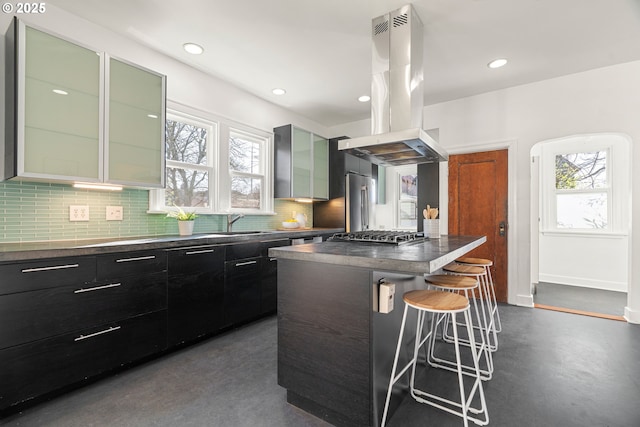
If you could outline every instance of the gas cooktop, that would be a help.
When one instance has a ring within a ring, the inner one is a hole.
[[[369,230],[365,231],[361,231],[345,233],[337,233],[327,240],[339,242],[361,242],[382,243],[398,245],[414,242],[420,242],[425,240],[424,233],[420,232],[400,231],[374,230]]]

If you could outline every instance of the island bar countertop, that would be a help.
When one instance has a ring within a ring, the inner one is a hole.
[[[269,255],[277,258],[301,261],[308,261],[346,266],[359,267],[382,271],[387,271],[418,274],[433,273],[468,252],[486,242],[486,236],[450,236],[444,235],[437,239],[427,239],[423,241],[397,245],[383,243],[353,242],[335,242],[329,241],[316,244],[311,244],[273,248],[269,250]]]

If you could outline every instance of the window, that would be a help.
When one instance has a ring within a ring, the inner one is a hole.
[[[180,115],[168,114],[166,124],[166,187],[164,193],[164,206],[176,206],[196,208],[202,212],[212,211],[212,202],[214,191],[214,170],[213,166],[215,141],[217,135],[215,123],[210,123]]]
[[[630,139],[625,134],[610,133],[578,135],[541,142],[539,154],[541,162],[540,175],[541,203],[540,219],[541,231],[548,233],[598,234],[605,235],[626,233],[629,216],[628,196],[629,192],[629,155]]]
[[[166,125],[166,189],[150,190],[149,205],[149,212],[165,212],[177,206],[194,210],[200,214],[226,214],[232,212],[240,212],[252,214],[272,214],[273,206],[272,164],[273,156],[273,133],[262,131],[224,119],[214,118],[209,114],[174,103],[178,109],[168,111]]]
[[[400,186],[398,206],[398,228],[406,229],[409,228],[413,229],[417,227],[417,184],[418,176],[414,173],[407,173],[401,172],[399,175],[399,180]]]
[[[608,204],[610,188],[607,176],[607,150],[558,154],[555,158],[556,227],[560,229],[608,229]]]
[[[241,210],[260,210],[264,201],[264,195],[263,190],[265,181],[264,172],[264,161],[267,142],[267,138],[234,129],[229,130],[229,170],[231,182],[230,208]]]

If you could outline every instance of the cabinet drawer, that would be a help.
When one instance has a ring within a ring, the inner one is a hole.
[[[96,268],[96,257],[75,257],[73,258],[60,258],[40,260],[39,261],[0,265],[0,276],[2,280],[0,286],[0,295],[5,294],[76,284],[90,283],[95,280]]]
[[[206,271],[222,270],[224,266],[225,246],[220,245],[218,246],[202,246],[176,249],[167,251],[168,255],[168,274],[171,276],[190,274]]]
[[[269,257],[268,252],[269,248],[276,247],[288,246],[291,244],[291,240],[288,238],[284,239],[280,239],[276,240],[264,241],[260,244],[262,244],[261,255],[263,257]]]
[[[108,255],[102,255],[97,258],[97,279],[101,281],[116,278],[144,273],[165,271],[167,267],[166,255],[166,251],[162,250],[154,251],[140,251],[119,253]]]
[[[5,409],[10,406],[82,380],[161,351],[166,347],[166,311],[159,311],[120,322],[107,324],[73,333],[14,347],[0,351],[0,409]]]
[[[4,348],[117,320],[166,308],[167,290],[165,272],[128,278],[112,282],[94,283],[87,286],[67,286],[13,294],[0,297],[0,348]]]
[[[252,242],[250,243],[231,244],[226,246],[226,260],[228,261],[256,257],[260,256],[261,248],[261,242]]]

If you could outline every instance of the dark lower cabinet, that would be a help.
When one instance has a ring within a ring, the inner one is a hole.
[[[225,246],[205,246],[199,247],[182,248],[168,251],[168,345],[172,346],[187,342],[217,331],[224,326],[224,268]]]
[[[152,313],[73,332],[0,350],[0,409],[17,404],[110,370],[161,351],[166,347],[166,310]]]
[[[277,305],[277,262],[268,256],[268,248],[290,244],[289,237],[274,240],[124,252],[67,258],[54,258],[0,265],[0,417],[19,408],[21,403],[75,387],[85,380],[179,345],[276,311]]]
[[[125,277],[115,281],[57,287],[28,292],[22,292],[1,296],[0,301],[0,337],[2,337],[2,347],[8,347],[46,338],[82,328],[86,328],[142,314],[165,309],[167,296],[165,273],[160,272],[139,276]]]
[[[276,311],[277,307],[277,262],[276,258],[264,257],[262,258],[261,273],[261,308],[260,310],[261,314],[268,314]]]
[[[41,261],[1,265],[0,270],[8,273],[9,280],[0,281],[0,413],[10,407],[109,371],[166,349],[167,331],[167,296],[166,251],[152,250],[66,259],[45,259]]]
[[[260,271],[261,289],[261,314],[267,314],[276,312],[277,308],[277,262],[276,258],[267,256],[269,248],[285,246],[290,245],[290,239],[281,239],[262,242],[262,254]]]
[[[255,257],[225,262],[225,277],[224,294],[225,302],[224,306],[225,322],[226,325],[231,325],[248,321],[260,315],[261,305],[261,296],[260,265],[261,257]]]

